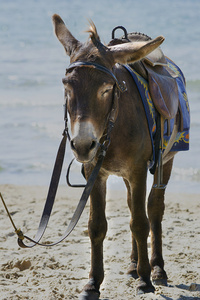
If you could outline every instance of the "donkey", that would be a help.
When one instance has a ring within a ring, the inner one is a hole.
[[[158,189],[152,188],[148,199],[147,216],[145,207],[147,171],[149,162],[152,156],[152,145],[143,105],[137,88],[130,75],[122,64],[132,63],[142,59],[157,48],[165,40],[161,35],[154,40],[133,42],[109,46],[102,45],[95,26],[91,21],[89,31],[90,37],[86,43],[81,43],[72,35],[61,18],[55,14],[52,18],[56,36],[63,46],[70,59],[71,66],[67,71],[63,81],[68,112],[70,117],[72,138],[70,144],[76,159],[83,164],[85,177],[88,179],[96,163],[100,145],[104,142],[108,143],[105,137],[108,130],[108,123],[111,118],[114,125],[110,134],[109,146],[101,168],[90,196],[90,215],[88,225],[88,230],[91,243],[91,269],[89,275],[89,281],[83,289],[80,299],[99,299],[100,287],[104,277],[103,258],[103,243],[107,229],[107,222],[105,214],[106,182],[109,176],[113,174],[122,177],[127,189],[127,200],[131,215],[130,227],[132,234],[132,242],[131,263],[127,273],[134,278],[138,278],[137,294],[149,293],[155,291],[153,284],[166,284],[167,280],[162,253],[162,231],[161,224],[164,211],[164,199],[165,189]],[[174,154],[169,153],[163,164],[163,184],[167,184],[171,173]],[[148,259],[147,240],[150,229],[151,233],[151,260]],[[126,91],[121,91],[118,85],[126,85]],[[158,171],[157,169],[154,176],[154,183],[157,183]]]

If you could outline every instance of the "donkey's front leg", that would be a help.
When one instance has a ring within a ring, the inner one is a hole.
[[[136,173],[135,171],[134,176],[129,182],[131,189],[131,202],[129,205],[131,212],[131,219],[130,226],[132,233],[137,245],[138,259],[137,268],[137,272],[140,279],[139,284],[137,288],[137,293],[140,294],[145,293],[154,292],[155,290],[150,280],[150,276],[151,270],[148,257],[147,244],[147,240],[149,233],[149,223],[146,214],[145,206],[146,186],[146,177],[147,175],[146,168],[138,168]]]
[[[90,196],[90,214],[88,226],[89,235],[91,240],[91,268],[89,276],[89,281],[86,285],[79,299],[84,300],[94,300],[99,299],[100,294],[99,289],[104,277],[103,258],[103,241],[106,235],[107,229],[107,223],[105,215],[105,207],[106,185],[106,179],[98,175],[98,177],[93,188],[92,192]]]

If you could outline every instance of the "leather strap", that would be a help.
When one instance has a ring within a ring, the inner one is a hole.
[[[34,239],[34,240],[29,238],[29,237],[22,235],[22,238],[18,238],[18,243],[20,247],[25,248],[30,248],[38,244],[42,237],[46,229],[51,213],[54,203],[58,186],[60,178],[62,168],[63,164],[66,146],[67,136],[66,132],[64,131],[62,140],[61,141],[58,151],[53,171],[50,184],[48,193],[46,201],[42,215],[38,229],[38,230]],[[32,242],[32,243],[28,245],[23,242],[23,237],[24,237]]]
[[[117,86],[117,87],[122,93],[126,91],[127,90],[126,83],[123,81],[121,85],[112,71],[111,71],[107,68],[103,66],[96,63],[90,62],[86,62],[78,61],[69,65],[69,66],[66,70],[66,74],[71,70],[74,68],[79,67],[89,67],[94,68],[105,73],[106,73],[111,76],[114,80]]]
[[[50,216],[53,206],[60,177],[61,172],[64,158],[67,135],[65,134],[61,142],[58,152],[54,168],[47,198],[44,209],[38,229],[37,233],[34,239],[22,234],[22,238],[18,238],[18,243],[20,247],[25,248],[31,248],[36,245],[45,246],[53,246],[59,243],[65,239],[72,231],[78,222],[87,202],[88,199],[97,177],[105,156],[106,154],[106,148],[102,147],[98,159],[97,163],[92,172],[88,180],[84,190],[77,207],[71,220],[65,232],[61,238],[57,241],[51,244],[43,244],[39,242],[41,239],[46,229]],[[25,244],[23,240],[25,238],[31,242],[30,244]]]

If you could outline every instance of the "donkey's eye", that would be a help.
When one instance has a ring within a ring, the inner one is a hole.
[[[106,85],[108,86],[104,86],[103,89],[100,89],[99,93],[101,97],[105,97],[106,96],[112,91],[113,87],[112,85]]]
[[[102,92],[102,96],[103,96],[109,92],[110,91],[112,90],[110,89],[108,89]]]

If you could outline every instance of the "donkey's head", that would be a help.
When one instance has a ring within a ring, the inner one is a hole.
[[[124,64],[136,61],[141,59],[158,47],[164,40],[162,36],[150,41],[129,43],[106,47],[101,42],[95,26],[92,22],[89,30],[90,38],[86,43],[82,43],[75,38],[66,27],[62,19],[57,15],[53,15],[53,20],[56,36],[65,48],[66,52],[70,57],[71,64],[66,73],[66,77],[62,80],[65,88],[65,95],[67,103],[67,108],[70,116],[72,136],[71,143],[71,147],[78,161],[85,163],[92,160],[96,154],[99,146],[99,142],[105,131],[109,116],[113,107],[113,103],[116,92],[114,87],[116,86],[116,79],[112,71],[112,69],[116,63]],[[102,66],[103,70],[99,69],[98,66]],[[79,66],[76,62],[80,62]],[[86,65],[82,63],[87,63]]]

